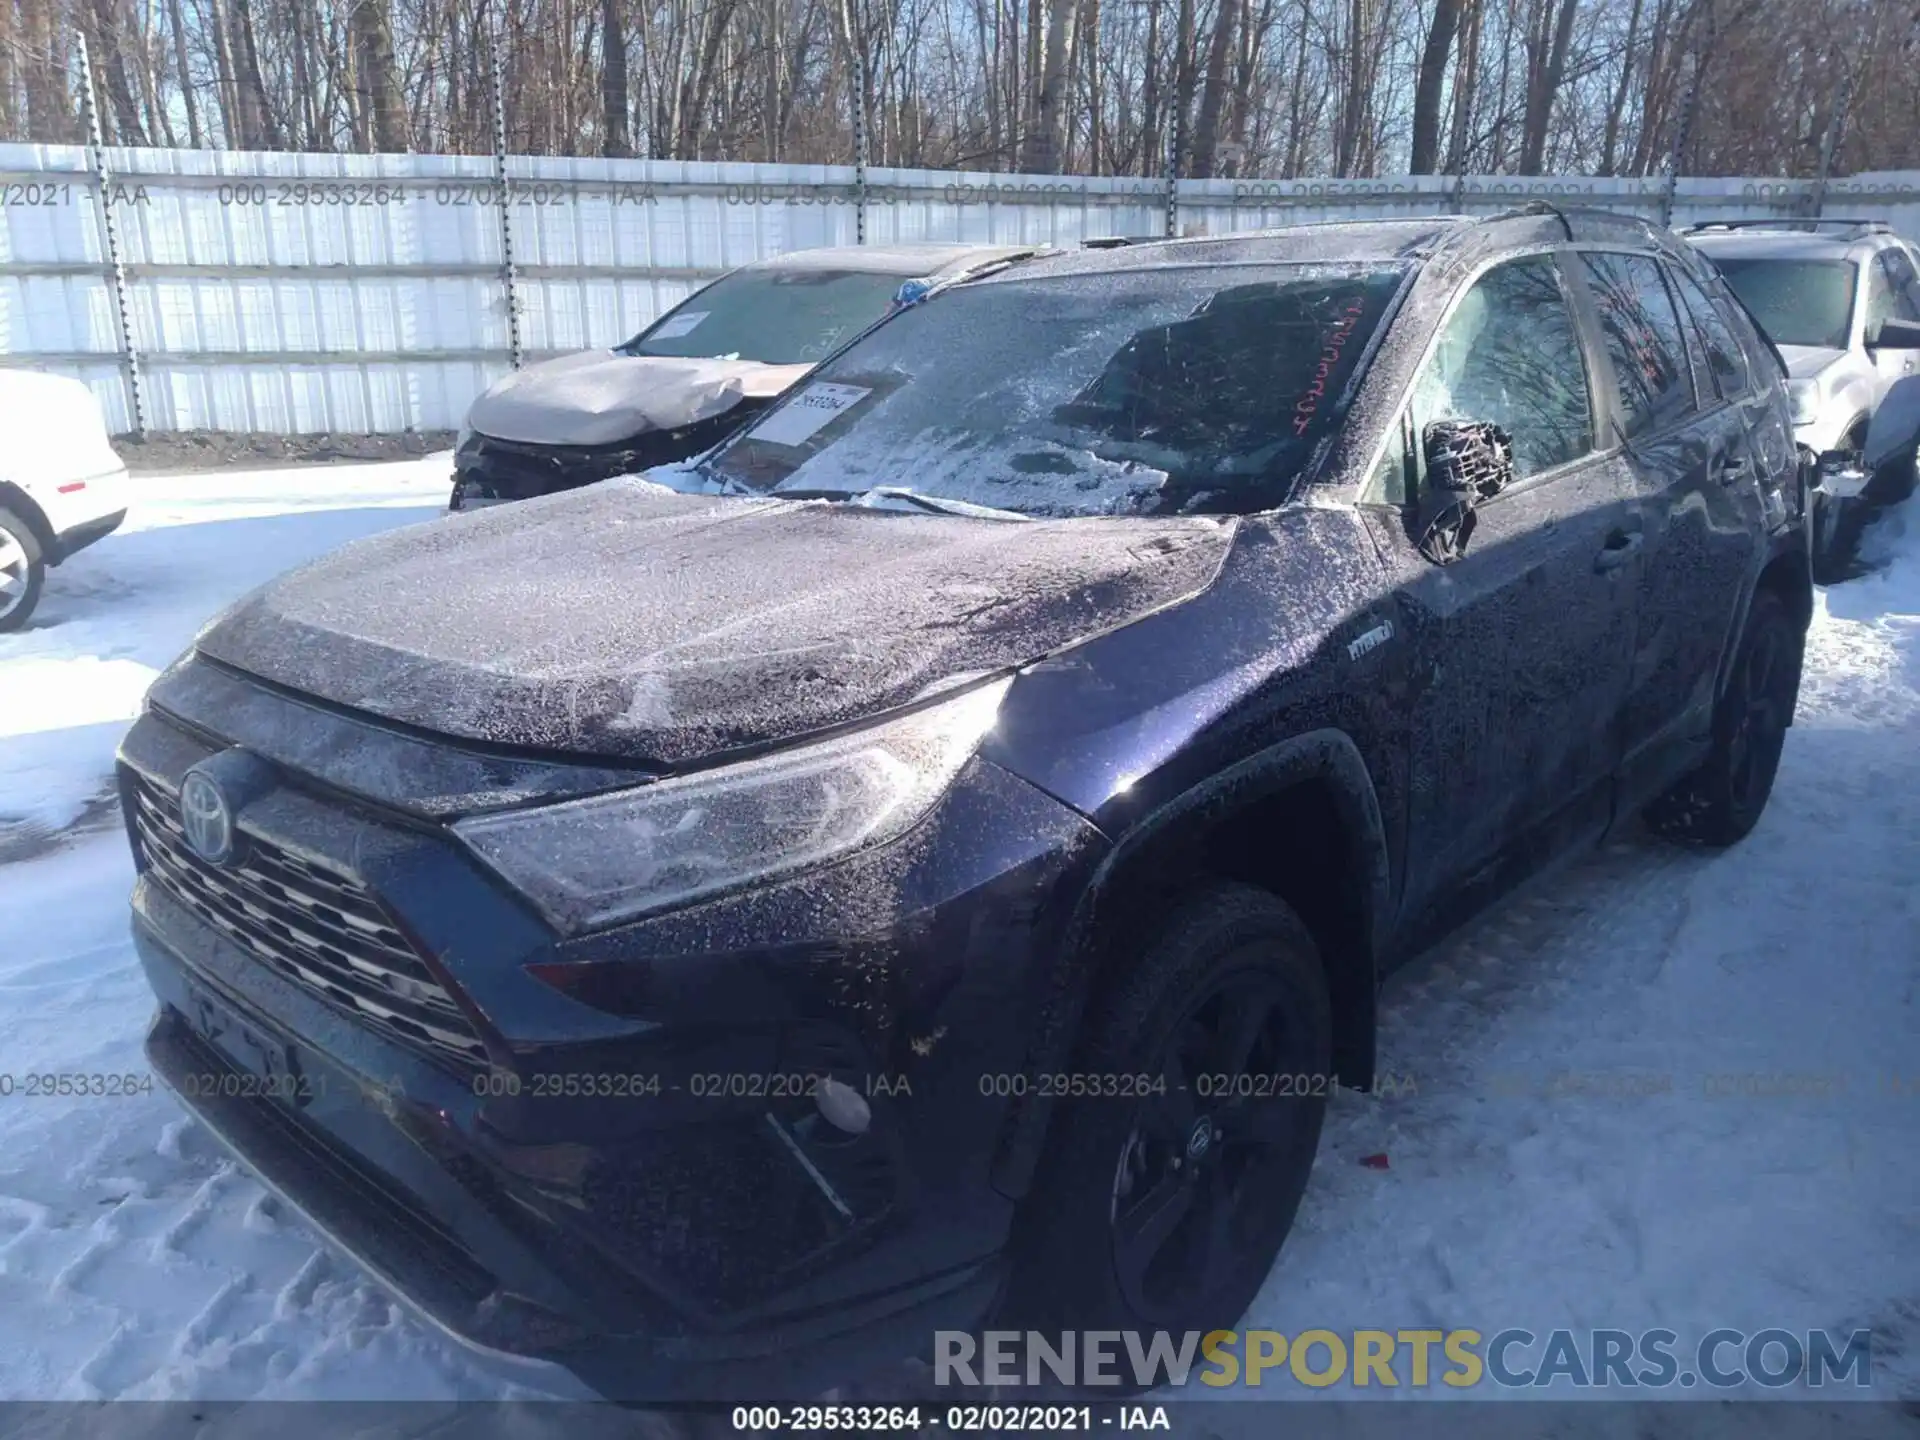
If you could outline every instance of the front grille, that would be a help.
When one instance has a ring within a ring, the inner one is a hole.
[[[276,972],[364,1025],[465,1076],[486,1066],[485,1048],[469,1020],[386,915],[375,898],[351,876],[318,866],[250,833],[232,863],[216,868],[201,859],[186,845],[179,821],[177,797],[141,776],[133,787],[135,825],[152,879],[199,917]]]

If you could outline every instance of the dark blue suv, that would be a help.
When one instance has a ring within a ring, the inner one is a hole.
[[[1811,596],[1796,456],[1779,359],[1709,267],[1663,231],[1602,213],[1536,211],[1487,220],[1413,219],[1085,250],[937,291],[854,342],[695,465],[397,531],[352,546],[266,586],[215,622],[159,683],[122,749],[121,785],[138,865],[134,930],[160,1006],[148,1050],[186,1105],[316,1226],[452,1336],[630,1398],[815,1395],[931,1347],[935,1328],[1208,1329],[1233,1326],[1263,1281],[1308,1183],[1328,1095],[1370,1083],[1380,978],[1516,883],[1640,814],[1681,840],[1725,846],[1748,832],[1764,807],[1794,707]]]

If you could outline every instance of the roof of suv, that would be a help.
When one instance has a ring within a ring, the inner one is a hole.
[[[1034,254],[1041,247],[928,242],[904,244],[825,247],[792,251],[750,263],[749,269],[794,271],[824,269],[841,269],[873,274],[898,275],[904,278],[935,277]]]
[[[1709,255],[1838,260],[1870,251],[1881,238],[1892,235],[1891,227],[1880,222],[1860,221],[1808,222],[1776,221],[1751,223],[1727,222],[1695,226],[1681,233],[1685,239]]]
[[[986,281],[1153,268],[1157,266],[1361,262],[1430,257],[1456,251],[1464,255],[1490,249],[1559,240],[1628,240],[1671,251],[1683,251],[1668,233],[1635,216],[1594,209],[1538,206],[1485,217],[1446,215],[1305,224],[1211,236],[1107,242],[1037,257],[1011,274],[986,277]]]

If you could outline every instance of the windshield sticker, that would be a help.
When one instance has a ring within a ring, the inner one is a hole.
[[[1349,302],[1344,312],[1331,328],[1315,369],[1313,381],[1295,407],[1293,426],[1296,436],[1305,436],[1324,397],[1328,380],[1341,360],[1344,349],[1365,309],[1363,299],[1355,298]]]
[[[819,382],[810,385],[748,432],[746,438],[789,446],[800,445],[844,412],[872,393],[870,388]]]
[[[710,312],[702,311],[677,313],[661,323],[646,339],[653,340],[668,340],[681,338],[689,334],[707,318]]]

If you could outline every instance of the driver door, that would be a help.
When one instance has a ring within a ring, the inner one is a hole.
[[[1604,827],[1610,817],[1611,778],[1621,756],[1619,722],[1631,667],[1642,523],[1635,479],[1618,458],[1595,445],[1596,412],[1586,350],[1558,260],[1543,253],[1502,263],[1479,277],[1456,303],[1403,404],[1400,422],[1373,483],[1377,497],[1399,504],[1402,523],[1384,527],[1411,663],[1405,917],[1470,900],[1480,882],[1500,889],[1510,857],[1527,866]],[[1475,506],[1473,528],[1457,558],[1440,564],[1419,548],[1420,517],[1429,513],[1422,440],[1427,424],[1440,419],[1492,422],[1512,436],[1515,476],[1503,490]]]
[[[1874,400],[1875,408],[1862,458],[1870,471],[1892,462],[1908,463],[1920,434],[1920,351],[1879,344],[1881,326],[1890,319],[1920,323],[1920,276],[1904,247],[1893,245],[1881,250],[1868,262],[1867,301],[1862,334],[1876,372]]]

